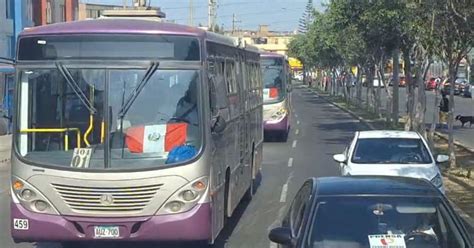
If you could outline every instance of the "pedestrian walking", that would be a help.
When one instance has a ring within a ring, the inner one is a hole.
[[[449,101],[446,95],[446,93],[442,92],[442,98],[439,107],[439,123],[442,128],[444,124],[445,127],[447,127],[448,120],[449,106]]]

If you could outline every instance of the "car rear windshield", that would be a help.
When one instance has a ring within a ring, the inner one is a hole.
[[[421,139],[395,138],[364,138],[358,140],[355,147],[352,157],[352,163],[369,164],[427,164],[432,162],[431,155]]]
[[[19,49],[18,60],[44,60],[67,59],[146,59],[175,60],[198,61],[200,58],[200,52],[198,39],[193,37],[170,35],[66,35],[57,35],[51,36],[45,36],[25,37],[20,39],[19,44]]]
[[[310,247],[318,248],[329,247],[359,248],[366,247],[422,247],[438,247],[442,248],[455,247],[466,247],[464,241],[452,215],[450,215],[445,205],[437,198],[417,197],[327,197],[321,199],[317,207],[317,211],[312,221],[309,238]]]

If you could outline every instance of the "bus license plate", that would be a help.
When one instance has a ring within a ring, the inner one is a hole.
[[[95,226],[94,229],[94,237],[97,238],[118,238],[120,234],[119,233],[119,227],[117,226]]]

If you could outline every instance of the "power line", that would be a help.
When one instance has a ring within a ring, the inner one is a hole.
[[[284,13],[286,12],[301,11],[301,9],[286,9],[284,12],[276,13],[270,11],[276,11],[274,10],[269,10],[257,12],[251,12],[240,14],[238,15],[241,16],[253,15],[270,14],[274,15],[281,14],[286,14]],[[234,16],[232,15],[234,14],[230,14],[228,15],[220,15],[219,18],[230,17]],[[173,19],[176,21],[181,21],[186,20],[188,19],[182,18],[178,19]],[[195,18],[195,20],[198,19],[204,19],[208,17],[198,17],[200,18]]]
[[[231,3],[218,4],[217,8],[218,7],[222,7],[227,6],[237,5],[254,4],[264,4],[264,2],[260,2],[248,1],[247,2]],[[166,7],[162,7],[163,10],[175,10],[182,9],[186,9],[189,7],[183,7],[181,4],[180,6]],[[198,8],[207,8],[208,6],[208,4],[202,4],[200,5],[196,5],[193,7]]]

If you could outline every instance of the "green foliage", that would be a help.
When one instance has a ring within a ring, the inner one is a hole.
[[[472,45],[474,35],[472,31],[474,25],[473,18],[474,7],[470,0],[434,0],[430,1],[412,0],[332,0],[328,3],[325,13],[314,13],[314,20],[306,34],[298,36],[290,43],[289,51],[290,55],[299,58],[308,65],[324,68],[345,65],[356,65],[375,64],[382,55],[390,53],[393,49],[398,48],[407,53],[413,53],[413,47],[422,47],[425,53],[450,60],[447,52],[464,50]]]

